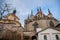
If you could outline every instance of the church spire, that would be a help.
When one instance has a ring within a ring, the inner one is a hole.
[[[27,18],[28,20],[29,18],[29,13]]]
[[[53,17],[53,16],[49,9],[48,10],[48,17]]]
[[[39,9],[37,7],[37,12],[39,12]]]
[[[42,14],[42,11],[41,6],[39,10],[40,14]]]
[[[48,8],[48,15],[52,15],[52,14]]]
[[[33,11],[31,9],[31,15],[29,16],[33,16]]]
[[[48,13],[51,14],[50,10],[48,8]]]
[[[42,12],[41,7],[40,7],[39,11]]]

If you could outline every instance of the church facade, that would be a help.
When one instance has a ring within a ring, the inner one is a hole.
[[[21,23],[19,22],[20,19],[16,15],[15,13],[16,13],[16,10],[13,10],[13,12],[9,14],[7,14],[7,16],[4,17],[4,19],[0,19],[0,40],[60,40],[60,24],[59,24],[59,21],[57,19],[53,17],[52,13],[50,12],[50,10],[48,9],[48,15],[45,15],[42,11],[41,8],[40,9],[37,9],[37,12],[36,15],[33,15],[33,12],[32,11],[30,16],[29,15],[27,19],[25,19],[25,24],[24,24],[24,28],[21,26]],[[55,35],[57,35],[55,36]],[[53,38],[52,38],[53,37]],[[56,38],[55,38],[56,37]]]

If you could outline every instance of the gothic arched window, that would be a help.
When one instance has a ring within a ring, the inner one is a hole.
[[[49,22],[50,26],[50,27],[54,27],[54,23],[51,21]]]
[[[38,23],[36,21],[33,25],[34,27],[35,32],[37,27],[38,29]]]
[[[58,35],[54,35],[56,36],[56,40],[59,40],[59,36]]]
[[[47,36],[45,34],[44,36],[44,40],[47,40]]]

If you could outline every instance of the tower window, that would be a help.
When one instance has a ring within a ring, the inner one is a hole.
[[[59,40],[59,36],[58,35],[54,35],[56,36],[56,40]]]
[[[54,27],[54,24],[51,20],[49,24],[50,24],[50,27]]]
[[[47,40],[47,36],[45,34],[44,36],[44,40]]]

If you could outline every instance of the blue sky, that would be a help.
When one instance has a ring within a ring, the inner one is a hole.
[[[3,2],[4,3],[11,4],[12,7],[16,8],[17,12],[16,15],[20,18],[20,22],[21,22],[23,26],[24,24],[24,19],[26,19],[29,13],[30,14],[31,14],[31,10],[33,10],[33,14],[35,15],[37,11],[36,11],[38,7],[42,7],[41,8],[43,12],[43,13],[47,15],[48,13],[48,8],[49,8],[51,12],[56,19],[60,20],[60,0],[0,0],[0,4],[1,6]]]

